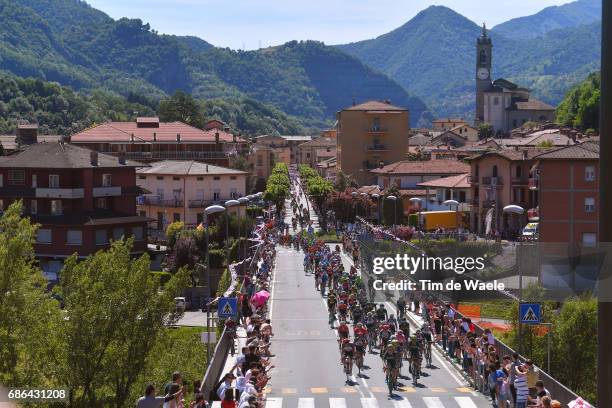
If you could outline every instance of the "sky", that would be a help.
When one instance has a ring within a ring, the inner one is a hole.
[[[216,46],[237,49],[254,49],[281,44],[293,40],[316,40],[331,44],[347,43],[376,37],[400,26],[430,5],[443,5],[449,7],[480,25],[483,21],[490,27],[513,18],[533,14],[545,7],[567,3],[569,0],[440,0],[436,2],[429,0],[306,0],[302,1],[288,0],[86,0],[89,4],[116,19],[122,17],[139,18],[161,33],[198,36]]]

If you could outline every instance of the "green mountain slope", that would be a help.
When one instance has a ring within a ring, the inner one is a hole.
[[[368,65],[387,74],[410,92],[424,100],[437,115],[472,117],[474,106],[475,70],[475,42],[481,31],[481,27],[450,9],[442,6],[432,6],[420,13],[401,27],[374,39],[338,46],[342,50],[354,55]],[[558,103],[567,89],[582,79],[599,65],[600,32],[599,23],[551,31],[542,37],[531,39],[510,39],[495,33],[491,34],[493,42],[493,76],[506,78],[532,88],[535,96],[553,104]]]
[[[564,5],[548,7],[533,15],[513,19],[495,26],[492,31],[509,38],[524,39],[535,38],[557,29],[576,27],[581,25],[593,23],[601,20],[602,12],[602,4],[601,0],[578,0]]]
[[[286,113],[300,117],[309,124],[331,121],[336,111],[351,104],[352,100],[379,99],[390,99],[396,104],[409,107],[414,125],[427,118],[427,108],[421,100],[411,96],[393,80],[365,66],[361,61],[334,48],[313,42],[291,42],[279,47],[256,51],[245,52],[216,48],[202,40],[191,37],[160,35],[137,19],[121,19],[116,21],[78,0],[23,0],[19,6],[11,0],[0,0],[0,67],[21,76],[31,76],[59,82],[77,89],[104,88],[124,94],[130,93],[147,95],[158,99],[177,90],[187,91],[199,98],[252,98],[272,105]]]

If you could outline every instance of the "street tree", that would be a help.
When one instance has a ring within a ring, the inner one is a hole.
[[[324,232],[327,230],[327,211],[326,204],[330,195],[334,190],[331,182],[318,175],[315,176],[308,179],[307,189],[308,195],[312,198],[320,213],[322,218],[321,226]]]
[[[148,254],[135,259],[131,255],[133,239],[114,241],[108,251],[100,251],[80,262],[75,255],[68,258],[60,275],[60,283],[56,290],[65,303],[65,319],[61,333],[63,347],[67,352],[61,366],[60,382],[69,392],[69,405],[77,407],[125,406],[132,386],[145,367],[150,352],[165,328],[165,324],[174,322],[179,316],[173,300],[187,284],[188,279],[186,270],[180,270],[161,288],[159,282],[150,272]]]

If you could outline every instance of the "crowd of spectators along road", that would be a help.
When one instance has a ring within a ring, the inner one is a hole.
[[[260,253],[261,259],[255,272],[249,271],[245,272],[240,293],[236,293],[240,307],[238,319],[228,319],[225,323],[226,332],[235,340],[235,335],[240,325],[246,333],[246,346],[242,348],[232,369],[223,375],[208,396],[203,395],[200,381],[195,382],[192,389],[194,393],[189,404],[185,402],[189,388],[183,383],[181,372],[175,372],[163,391],[163,396],[158,396],[155,386],[151,384],[146,387],[145,395],[137,401],[137,408],[212,408],[212,401],[220,401],[221,408],[263,408],[265,404],[263,391],[270,378],[268,372],[273,367],[270,362],[270,349],[273,332],[271,322],[267,317],[267,302],[256,302],[253,296],[257,291],[268,290],[270,281],[270,274],[274,266],[276,252],[275,245],[278,241],[278,226],[271,220],[262,230],[262,247]]]

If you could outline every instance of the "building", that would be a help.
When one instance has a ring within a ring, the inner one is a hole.
[[[38,143],[58,143],[63,137],[59,135],[42,135],[38,134],[38,124],[17,124],[16,135],[0,135],[0,144],[5,155],[11,154],[23,147]]]
[[[467,124],[463,119],[459,118],[440,118],[432,121],[433,132],[440,132],[444,131],[451,130],[460,126],[466,126]]]
[[[299,155],[298,146],[313,139],[313,136],[289,135],[263,135],[255,138],[256,143],[269,146],[275,154],[277,161],[286,163],[288,165],[299,163]]]
[[[419,183],[418,186],[427,190],[433,189],[436,193],[435,201],[428,203],[431,210],[448,210],[450,206],[442,204],[447,200],[456,200],[459,204],[458,211],[470,212],[471,194],[470,173],[462,174],[446,177]]]
[[[323,161],[322,161],[317,164],[317,169],[320,175],[324,178],[333,182],[335,181],[337,173],[336,167],[337,163],[337,157],[332,157],[328,159]]]
[[[136,198],[142,191],[136,184],[136,168],[144,164],[126,160],[124,156],[114,157],[65,143],[39,143],[28,146],[24,151],[0,159],[0,206],[3,210],[14,201],[23,200],[24,214],[30,217],[32,222],[40,224],[34,249],[43,271],[47,273],[50,279],[56,279],[65,258],[75,253],[80,257],[86,257],[101,249],[109,248],[109,241],[134,236],[133,254],[141,254],[146,250],[147,238],[147,218],[136,214]]]
[[[471,230],[480,234],[491,233],[498,230],[502,236],[510,238],[519,234],[522,228],[527,222],[527,213],[521,216],[503,213],[502,209],[508,205],[517,205],[527,210],[537,207],[539,197],[529,188],[530,170],[536,162],[535,157],[550,150],[545,148],[514,148],[500,150],[486,151],[467,158],[471,165],[471,182],[472,210],[470,214],[470,220]]]
[[[335,138],[320,137],[304,143],[303,143],[298,146],[298,164],[308,165],[314,169],[316,169],[318,163],[336,157],[337,142]]]
[[[275,155],[272,148],[264,144],[257,143],[251,146],[251,153],[248,157],[248,161],[254,175],[259,178],[268,178],[271,174],[272,169],[275,158]]]
[[[530,216],[539,219],[539,238],[541,242],[553,243],[558,242],[566,242],[573,245],[594,246],[598,240],[599,182],[599,144],[591,142],[586,142],[577,145],[553,150],[536,156],[537,163],[533,168],[529,186],[532,191],[538,195],[538,207],[533,210]]]
[[[227,166],[231,156],[248,153],[249,149],[248,142],[237,136],[214,127],[209,130],[204,130],[196,128],[181,122],[160,122],[158,118],[151,118],[139,117],[133,122],[109,122],[98,125],[80,132],[71,137],[71,143],[107,154],[117,155],[123,153],[127,158],[146,162],[164,160],[198,160],[218,165]]]
[[[504,79],[498,79],[492,82],[492,43],[491,39],[487,34],[486,28],[483,24],[482,35],[477,39],[476,48],[476,101],[475,124],[476,128],[483,123],[489,123],[496,134],[505,134],[527,122],[545,122],[554,120],[554,112],[555,108],[530,96],[530,91]]]
[[[349,107],[337,113],[337,126],[338,130],[337,143],[337,170],[351,177],[360,184],[370,184],[373,180],[370,170],[405,159],[408,148],[408,139],[410,134],[409,121],[409,111],[404,108],[391,105],[389,102],[371,101]]]
[[[229,200],[243,197],[246,192],[246,172],[217,166],[195,161],[176,161],[168,160],[151,163],[150,167],[142,168],[137,171],[137,182],[139,187],[151,193],[138,197],[138,211],[141,216],[154,219],[154,229],[165,230],[168,224],[175,221],[182,221],[187,225],[199,225],[203,220],[204,208],[214,204],[222,204]]]

